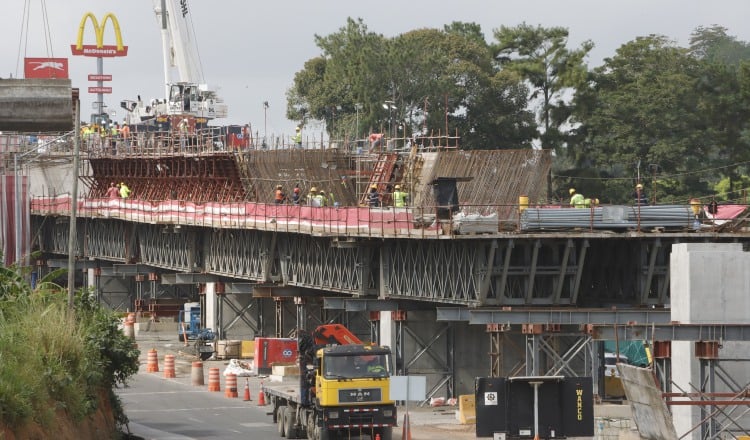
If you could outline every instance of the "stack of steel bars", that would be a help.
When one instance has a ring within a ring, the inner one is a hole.
[[[558,230],[583,228],[588,229],[645,229],[666,228],[672,229],[692,227],[695,221],[695,217],[689,205],[628,206],[614,205],[582,209],[570,208],[528,208],[521,215],[521,229],[526,231],[535,230]]]

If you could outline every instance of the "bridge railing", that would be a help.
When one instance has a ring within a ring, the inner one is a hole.
[[[199,203],[177,200],[152,201],[133,199],[82,198],[77,201],[78,215],[82,217],[115,219],[152,224],[259,230],[329,236],[432,238],[514,232],[527,233],[563,231],[594,231],[601,230],[661,232],[667,230],[696,231],[718,231],[726,224],[736,221],[746,211],[747,205],[723,205],[719,212],[710,216],[703,212],[696,215],[689,205],[661,205],[642,207],[607,205],[583,209],[564,207],[529,207],[517,205],[480,205],[409,207],[316,207],[304,205],[274,204],[250,202],[228,203]],[[31,202],[31,214],[47,216],[70,216],[71,199],[67,194],[55,197],[34,197]]]

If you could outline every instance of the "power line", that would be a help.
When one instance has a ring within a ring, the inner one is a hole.
[[[670,174],[660,174],[658,178],[673,178],[691,175],[701,174],[730,168],[750,164],[750,161],[744,161],[722,166],[683,172]],[[590,177],[582,176],[560,175],[553,175],[552,179],[573,179],[578,180],[601,181],[628,181],[633,180],[633,177]]]

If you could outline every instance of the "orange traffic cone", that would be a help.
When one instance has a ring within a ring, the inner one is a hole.
[[[410,428],[409,414],[407,411],[404,415],[404,418],[402,432],[402,440],[412,440]]]
[[[246,383],[244,388],[244,392],[243,401],[251,401],[249,385],[249,381],[250,380],[246,379]]]
[[[266,405],[265,398],[263,390],[263,382],[261,382],[261,385],[259,393],[258,404],[256,405],[260,406],[264,406]]]

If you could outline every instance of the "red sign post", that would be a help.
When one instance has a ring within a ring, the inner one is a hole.
[[[112,81],[112,75],[110,74],[89,74],[88,76],[88,80],[91,81]]]

